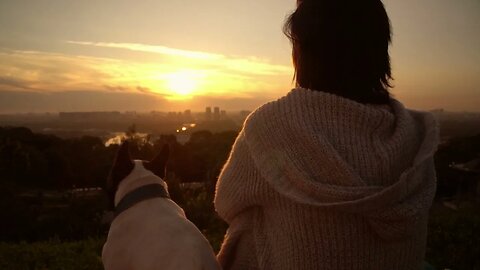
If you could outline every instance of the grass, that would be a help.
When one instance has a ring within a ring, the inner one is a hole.
[[[101,258],[101,250],[105,239],[88,239],[74,242],[62,242],[58,240],[53,240],[42,242],[28,243],[24,242],[18,243],[0,243],[0,269],[19,270],[90,270],[103,269]]]
[[[69,242],[65,242],[55,239],[47,241],[28,243],[27,242],[13,243],[0,242],[0,269],[17,270],[90,270],[103,269],[101,258],[101,252],[105,239],[92,239]],[[204,232],[217,252],[223,239],[223,234],[209,232]]]

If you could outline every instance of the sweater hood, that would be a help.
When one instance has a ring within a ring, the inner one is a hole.
[[[297,88],[281,99],[265,104],[250,115],[246,121],[243,131],[248,148],[257,169],[270,186],[283,196],[297,203],[365,216],[372,228],[383,238],[395,238],[407,236],[430,207],[435,193],[435,178],[433,164],[433,158],[438,142],[438,129],[434,117],[428,113],[408,110],[398,101],[392,98],[388,105],[366,105],[328,93]]]

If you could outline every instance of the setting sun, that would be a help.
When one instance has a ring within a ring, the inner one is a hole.
[[[166,75],[166,83],[169,91],[176,95],[181,96],[189,96],[198,89],[199,80],[201,79],[201,75],[197,72],[193,71],[179,71]]]

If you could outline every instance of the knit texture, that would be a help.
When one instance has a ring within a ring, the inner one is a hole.
[[[215,206],[218,213],[229,225],[218,259],[225,269],[383,269],[422,269],[426,243],[428,211],[433,201],[436,180],[433,161],[433,156],[438,143],[438,128],[432,114],[408,110],[398,101],[393,98],[388,105],[366,105],[328,93],[298,88],[279,100],[265,104],[248,117],[234,145],[229,158],[221,173],[216,187]]]

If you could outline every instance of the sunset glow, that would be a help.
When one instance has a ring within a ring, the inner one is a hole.
[[[166,75],[166,80],[168,85],[168,89],[176,95],[176,97],[180,96],[181,97],[186,97],[193,94],[196,89],[197,91],[200,82],[201,76],[199,72],[191,71],[180,71],[172,73]]]
[[[0,113],[76,110],[158,110],[202,110],[207,106],[220,106],[228,110],[254,109],[267,101],[281,97],[294,87],[290,43],[281,31],[285,18],[296,6],[296,1],[285,0],[245,1],[214,1],[206,3],[199,1],[121,1],[107,0],[98,2],[49,0],[29,1],[4,0],[0,2],[0,32]],[[393,95],[410,107],[420,109],[479,110],[480,94],[480,63],[478,26],[480,26],[480,1],[467,0],[461,3],[447,0],[403,1],[383,0],[389,13],[394,33],[391,50],[392,66],[394,81]],[[91,103],[96,96],[105,98],[103,102]]]
[[[161,57],[158,61],[151,61],[129,60],[87,56],[75,56],[64,54],[35,51],[5,50],[0,49],[0,78],[0,86],[7,85],[10,89],[19,91],[56,92],[58,88],[67,91],[76,91],[80,90],[95,91],[112,91],[118,93],[127,93],[148,94],[174,102],[191,99],[197,96],[208,96],[214,98],[251,98],[256,91],[261,90],[257,95],[268,97],[275,97],[278,89],[289,88],[291,84],[292,67],[272,64],[265,60],[250,57],[246,58],[223,56],[207,57],[208,53],[172,49],[172,48],[150,46],[147,54],[154,56],[160,53]],[[130,44],[128,50],[138,49],[143,46]],[[80,46],[92,46],[88,43],[81,43]],[[116,49],[127,50],[122,47]]]

